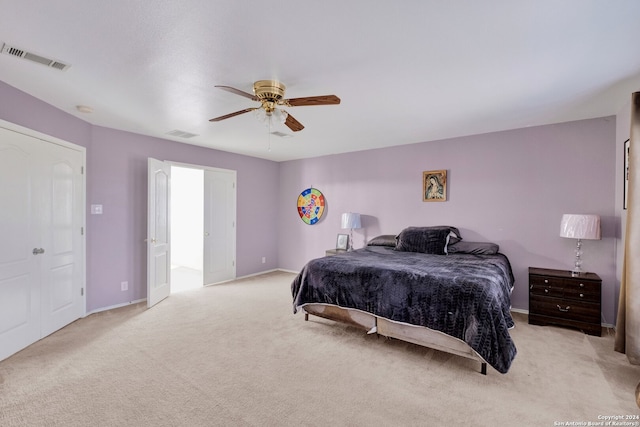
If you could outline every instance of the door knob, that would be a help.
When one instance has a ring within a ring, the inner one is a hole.
[[[34,248],[32,252],[34,256],[35,255],[42,254],[46,251],[42,248]]]

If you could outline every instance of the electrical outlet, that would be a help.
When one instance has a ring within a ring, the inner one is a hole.
[[[266,257],[262,257],[262,262],[263,264],[266,263]]]
[[[122,283],[121,281],[121,291],[127,291],[128,289],[128,283],[127,281],[123,281]]]
[[[91,207],[91,214],[95,215],[99,215],[103,214],[103,205],[99,204],[92,204]]]

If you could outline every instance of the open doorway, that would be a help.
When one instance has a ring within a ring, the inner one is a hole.
[[[204,268],[203,263],[204,256],[203,247],[204,223],[204,170],[195,168],[180,167],[171,165],[171,202],[170,206],[171,248],[171,293],[194,289],[202,287],[204,283],[203,272]]]

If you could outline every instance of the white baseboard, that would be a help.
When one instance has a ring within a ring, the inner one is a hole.
[[[283,272],[296,274],[300,273],[298,271],[288,270],[280,268],[274,268],[276,269],[272,269],[247,275],[243,276],[237,277],[234,279],[227,281],[226,282],[243,279],[246,278],[258,276],[274,272]],[[225,282],[220,282],[220,283],[224,283]]]
[[[138,304],[138,303],[146,301],[146,297],[142,299],[136,300],[125,303],[118,304],[110,306],[104,307],[99,308],[90,312],[86,313],[83,317],[89,316],[89,315],[101,312],[119,308],[131,305]]]
[[[291,270],[279,268],[279,269],[276,270],[284,272],[288,273],[297,274],[301,271],[299,271]]]
[[[204,285],[205,287],[210,286],[215,286],[215,285],[227,283],[248,278],[262,275],[274,272],[280,271],[284,271],[284,270],[277,268],[276,269],[272,269],[259,272],[247,275],[242,276],[238,276],[232,279],[214,283]]]

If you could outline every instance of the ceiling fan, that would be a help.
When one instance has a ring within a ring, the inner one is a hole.
[[[285,99],[284,96],[286,88],[284,84],[275,80],[260,80],[253,83],[253,95],[238,89],[228,86],[217,85],[216,87],[261,103],[259,107],[248,108],[218,117],[210,119],[211,122],[217,122],[249,112],[256,111],[262,114],[264,118],[270,120],[273,118],[283,123],[293,131],[296,132],[305,129],[303,125],[284,110],[276,108],[279,106],[292,107],[302,106],[331,105],[340,104],[340,98],[334,95],[330,95]]]

